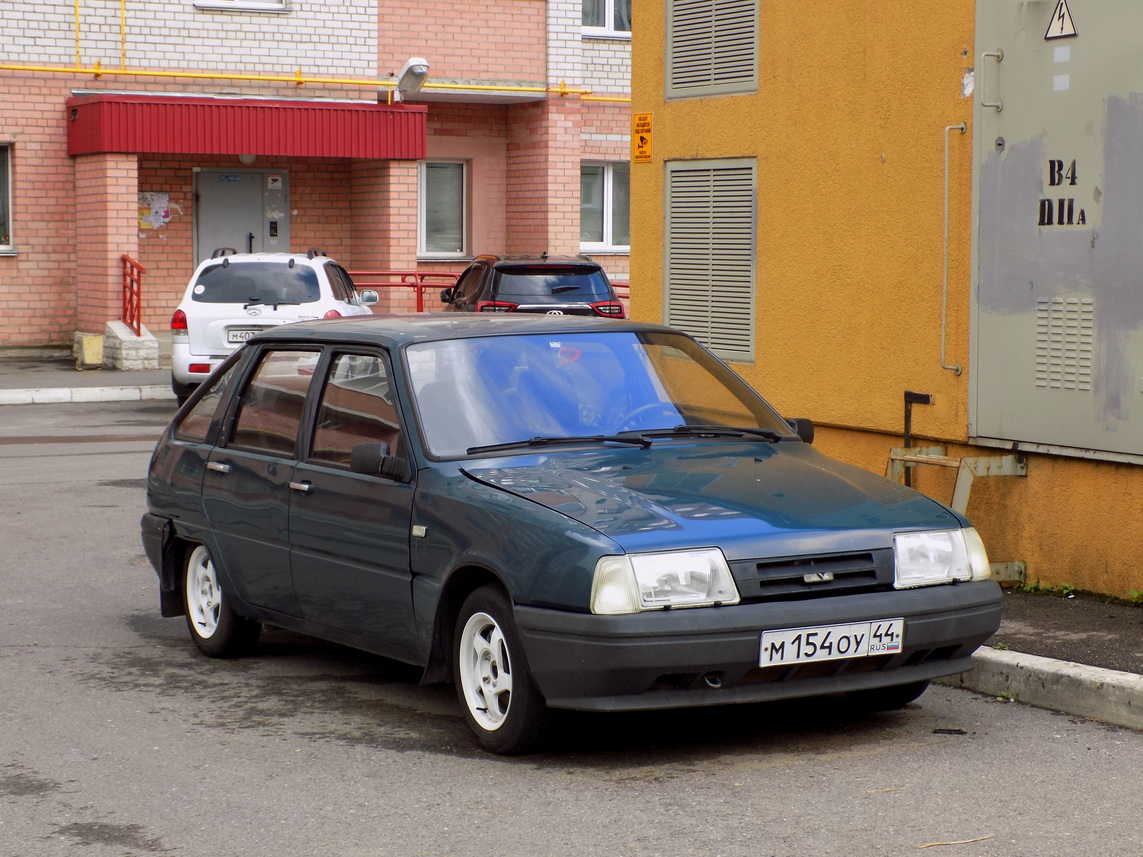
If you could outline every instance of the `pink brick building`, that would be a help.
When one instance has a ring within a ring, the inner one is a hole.
[[[217,247],[302,252],[317,246],[354,271],[458,271],[477,253],[590,253],[618,280],[628,279],[627,185],[630,55],[629,0],[398,0],[376,5],[329,0],[174,0],[133,4],[67,0],[11,0],[0,25],[0,348],[70,346],[75,332],[98,332],[120,313],[123,254],[144,266],[143,321],[154,332],[163,332],[196,263]],[[400,100],[395,80],[410,57],[425,57],[431,68],[422,89]],[[384,309],[412,308],[412,292],[394,290]]]

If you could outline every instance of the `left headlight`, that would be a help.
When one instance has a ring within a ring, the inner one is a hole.
[[[897,534],[894,538],[895,566],[895,588],[899,589],[970,580],[986,580],[991,578],[990,566],[984,546],[975,529],[970,527],[962,529]]]
[[[738,604],[740,597],[727,562],[719,548],[698,550],[662,552],[602,557],[597,563],[594,574],[591,598],[592,613],[613,615],[663,609]]]

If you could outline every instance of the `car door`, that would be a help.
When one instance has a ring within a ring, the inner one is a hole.
[[[485,277],[489,269],[485,264],[473,264],[461,276],[455,288],[454,300],[448,309],[467,312],[474,311],[477,302],[481,294]]]
[[[300,615],[290,575],[288,532],[288,514],[299,432],[306,397],[320,352],[312,349],[268,348],[261,353],[238,398],[229,428],[207,461],[202,492],[204,509],[216,537],[220,561],[240,597],[249,604],[293,616]]]
[[[401,424],[392,387],[390,363],[381,351],[334,351],[331,356],[313,417],[306,458],[295,468],[289,513],[292,577],[303,618],[323,626],[371,640],[366,648],[383,650],[397,657],[409,657],[415,652],[409,546],[414,484],[380,476],[353,472],[349,463],[354,446],[385,443],[393,454],[404,455]]]

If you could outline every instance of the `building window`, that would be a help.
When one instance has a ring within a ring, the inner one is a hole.
[[[11,228],[11,173],[11,144],[0,144],[0,250],[11,250],[13,243]]]
[[[753,361],[754,327],[756,235],[756,164],[752,158],[714,161],[680,161],[667,163],[667,218],[665,226],[665,322],[685,330],[725,359]]]
[[[581,249],[586,252],[630,252],[629,207],[630,167],[628,163],[583,163],[581,167],[581,199],[580,203],[581,219]]]
[[[467,256],[466,189],[466,172],[464,162],[450,161],[424,161],[419,164],[418,185],[418,255],[422,257],[447,258],[461,258]]]
[[[209,11],[258,12],[277,13],[291,12],[291,0],[194,0],[194,6],[198,9]]]
[[[758,68],[759,0],[668,0],[667,33],[667,97],[674,98],[752,92],[758,89]]]
[[[591,35],[599,35],[618,34],[629,35],[631,31],[631,0],[583,0],[582,9],[582,26],[592,31]]]

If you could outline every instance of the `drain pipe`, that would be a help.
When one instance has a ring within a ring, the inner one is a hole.
[[[947,365],[946,360],[947,320],[949,265],[949,198],[950,194],[949,135],[951,131],[956,130],[963,135],[967,130],[967,125],[964,121],[956,125],[950,125],[945,128],[944,155],[944,242],[941,333],[941,348],[940,352],[941,368],[954,371],[957,376],[962,374],[962,364]]]

